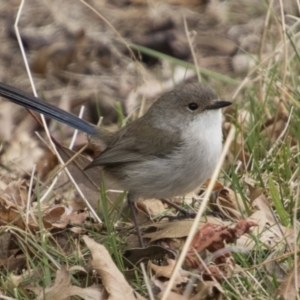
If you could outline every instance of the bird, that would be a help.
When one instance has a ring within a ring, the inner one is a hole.
[[[221,108],[231,105],[231,101],[219,100],[213,89],[199,82],[181,84],[158,98],[143,116],[135,120],[114,132],[98,127],[13,86],[0,82],[0,95],[14,103],[47,116],[81,131],[87,134],[95,144],[104,145],[104,149],[85,169],[101,166],[107,176],[113,178],[124,190],[128,191],[127,198],[128,204],[131,209],[140,245],[143,247],[143,240],[137,223],[136,210],[134,204],[138,199],[156,198],[161,199],[169,199],[173,197],[187,194],[203,184],[212,174],[220,156],[222,148],[222,119]]]

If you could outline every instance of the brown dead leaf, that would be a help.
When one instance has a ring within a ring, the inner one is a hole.
[[[9,279],[9,280],[12,284],[14,287],[18,287],[20,283],[24,280],[24,275],[22,274],[23,275],[18,275],[10,274]]]
[[[149,262],[149,267],[156,273],[151,279],[152,283],[161,291],[157,296],[160,300],[161,299],[168,284],[169,280],[172,275],[174,268],[176,264],[176,260],[168,259],[167,261],[167,265],[163,266],[159,266]],[[184,292],[190,273],[180,269],[176,277],[170,294],[168,299],[182,299],[182,293]]]
[[[227,218],[230,219],[234,218],[235,219],[240,219],[242,215],[240,214],[245,211],[245,207],[240,195],[235,192],[231,189],[226,187],[220,182],[216,181],[213,188],[213,192],[209,202],[209,206],[213,212],[219,212]],[[204,184],[206,188],[211,180],[207,180]]]
[[[249,220],[239,220],[236,225],[235,228],[235,234],[236,238],[240,238],[243,235],[250,232],[251,231],[252,233],[252,227],[256,227],[257,225],[257,223],[253,221]]]
[[[248,188],[250,193],[250,204],[252,204],[254,200],[263,194],[263,189],[261,188],[257,188],[253,185],[255,184],[253,180],[250,178],[246,176],[244,180],[247,185]]]
[[[24,229],[27,226],[31,229],[34,230],[39,227],[36,220],[34,213],[31,205],[29,211],[27,209],[27,198],[28,198],[26,185],[24,184],[24,180],[19,180],[17,181],[13,181],[8,184],[4,191],[0,191],[0,224],[6,225],[9,224],[13,224],[20,228]],[[45,222],[45,227],[49,228],[49,224]],[[27,225],[26,223],[27,218],[28,220]]]
[[[161,200],[155,199],[145,199],[147,200],[143,200],[137,201],[136,205],[137,209],[142,211],[150,217],[156,216],[161,214],[166,210],[164,205]]]
[[[79,287],[71,284],[71,277],[69,272],[65,268],[61,268],[63,269],[57,271],[55,280],[52,286],[48,287],[44,290],[45,289],[40,288],[41,291],[38,294],[37,300],[49,299],[62,300],[69,299],[67,297],[78,296],[86,300],[96,300],[103,299],[103,289],[99,286],[92,286],[84,288]]]
[[[250,193],[250,198],[252,202],[252,206],[258,210],[249,218],[258,224],[258,227],[255,228],[253,233],[268,247],[272,248],[276,246],[283,245],[288,245],[289,249],[292,250],[296,247],[294,237],[295,233],[294,229],[282,226],[275,218],[272,212],[272,208],[269,202],[263,193],[263,190],[255,188],[253,182],[247,178],[247,183]],[[248,241],[248,247],[255,247],[254,243]],[[239,242],[243,242],[244,236]]]
[[[253,230],[253,235],[260,239],[263,243],[266,243],[266,245],[269,245],[269,236],[263,235],[266,231],[266,226],[267,220],[266,215],[264,211],[256,211],[247,219],[256,223],[257,225]],[[256,243],[254,239],[248,235],[243,235],[236,242],[237,246],[243,247],[246,249],[251,250],[255,248],[256,247]]]
[[[150,262],[149,265],[150,267],[155,273],[156,278],[163,277],[169,279],[171,278],[174,269],[176,264],[176,260],[171,259],[167,259],[167,263],[169,263],[165,266],[159,266]],[[180,269],[178,273],[174,282],[174,286],[179,285],[180,285],[187,282],[189,280],[188,279],[185,272],[181,269]]]
[[[168,280],[166,281],[165,279],[169,279],[171,276],[176,263],[176,260],[168,260],[168,266],[158,266],[151,263],[150,268],[155,272],[155,276],[151,278],[153,284],[162,291],[156,296],[161,299],[164,293],[165,289],[168,284]],[[192,298],[188,296],[184,298],[185,299],[211,299],[211,297],[216,296],[224,292],[221,286],[218,282],[214,281],[207,281],[199,280],[196,289],[192,288],[191,291],[193,294]],[[168,299],[184,299],[183,298],[183,294],[186,292],[187,284],[189,279],[190,273],[181,269],[180,270],[176,277],[174,285]],[[211,269],[213,276],[218,276],[221,272],[212,268]]]
[[[162,239],[176,239],[184,237],[188,235],[194,220],[188,219],[189,220],[184,220],[169,222],[157,223],[153,224],[148,228],[152,227],[157,229],[157,231],[149,233],[143,235],[144,238],[151,238],[150,243]],[[207,222],[214,224],[223,225],[229,225],[232,223],[225,221],[223,221],[217,218],[210,216],[202,217],[202,218],[198,225],[199,229],[203,227]]]
[[[73,211],[72,213],[67,216],[67,220],[68,219],[70,224],[75,225],[80,225],[84,223],[85,222],[89,215],[87,212],[88,211]]]
[[[10,182],[6,188],[1,194],[0,196],[6,200],[7,205],[10,205],[15,207],[19,207],[22,209],[24,208],[27,202],[28,192],[27,193],[27,188],[24,183],[26,181],[18,179],[20,180]]]
[[[289,250],[295,249],[295,230],[292,228],[285,227],[280,224],[270,222],[264,210],[258,210],[249,217],[248,220],[252,221],[257,224],[252,233],[257,238],[269,249],[270,248],[278,247],[281,245]],[[256,247],[256,243],[251,237],[243,235],[240,239],[237,240],[237,245],[245,248],[251,250]]]
[[[45,210],[43,213],[43,219],[48,222],[52,224],[57,223],[59,223],[63,214],[65,214],[66,210],[66,209],[64,206],[60,205],[49,208],[46,212]],[[66,226],[68,224],[62,224],[62,228]]]
[[[23,175],[26,175],[32,171],[33,165],[37,163],[43,155],[43,151],[38,144],[28,132],[23,131],[18,133],[16,133],[11,140],[11,142],[6,150],[6,155],[0,157],[3,165],[8,165],[10,169],[10,172],[12,172]]]
[[[8,270],[10,273],[5,280],[5,283],[6,291],[10,292],[12,295],[16,288],[19,288],[22,292],[25,295],[29,296],[28,292],[22,285],[22,284],[24,281],[25,276],[29,274],[24,275],[22,271],[22,275],[17,275],[13,274],[14,269],[10,271]],[[25,271],[24,269],[24,273],[28,273]],[[25,259],[24,261],[24,266],[25,264]]]
[[[28,226],[32,230],[38,230],[40,227],[38,220],[39,208],[35,205],[30,205],[28,211],[27,204],[27,188],[22,180],[9,183],[3,192],[0,192],[0,224],[6,225],[9,224],[13,224],[18,227],[23,229]],[[69,224],[75,224],[80,225],[85,222],[88,213],[84,211],[72,211],[72,207],[61,205],[56,205],[48,207],[44,204],[42,207],[42,218],[43,224],[46,229],[57,228],[64,228]]]
[[[11,250],[13,251],[8,251],[10,252],[8,257],[4,259],[0,259],[0,267],[4,267],[8,272],[12,272],[14,271],[23,269],[26,263],[26,258],[24,254],[17,254],[18,250]]]
[[[121,299],[128,300],[132,299],[133,300],[139,300],[146,299],[140,295],[133,290],[129,285],[125,279],[123,274],[119,270],[113,261],[110,255],[104,246],[95,242],[95,241],[87,236],[84,236],[83,239],[87,246],[90,250],[93,258],[92,261],[92,265],[100,277],[106,290],[109,295],[108,299],[113,300],[117,300]]]
[[[253,221],[239,220],[234,228],[230,228],[227,226],[222,226],[208,223],[199,230],[195,235],[193,239],[186,257],[186,263],[193,268],[198,268],[201,266],[201,262],[198,261],[195,252],[200,253],[204,250],[207,250],[213,253],[221,249],[225,248],[225,243],[232,243],[242,235],[249,232],[251,227],[255,226],[257,225]],[[225,257],[230,257],[230,252],[226,252],[215,259],[216,263],[223,263]]]
[[[58,206],[50,207],[47,211],[43,212],[43,221],[49,223],[54,228],[65,228],[68,224],[81,225],[84,223],[88,216],[88,213],[85,211],[72,211],[72,208],[61,205],[56,205]]]
[[[36,282],[40,280],[40,278],[44,276],[44,270],[41,268],[29,269],[25,269],[23,266],[22,270],[21,275],[15,275],[13,270],[9,272],[11,272],[6,278],[4,283],[7,290],[8,291],[12,294],[13,294],[15,289],[18,288],[23,295],[29,299],[33,299],[33,297],[34,296],[28,292],[31,291],[37,294],[38,294],[42,293],[43,289],[42,287],[38,287],[36,286]],[[24,258],[24,267],[26,264],[26,258]],[[35,300],[37,298],[35,297],[34,297]]]
[[[143,200],[140,200],[136,202],[134,202],[138,212],[137,216],[137,220],[139,224],[146,224],[150,222],[153,217],[161,215],[166,209],[164,205],[161,200],[155,199],[147,199]],[[172,215],[172,213],[169,214]]]
[[[242,216],[241,212],[242,213],[245,209],[244,204],[240,196],[231,189],[229,188],[224,188],[220,190],[220,191],[217,198],[215,199],[215,203],[210,202],[209,205],[212,210],[221,212],[226,218],[231,219],[240,219]]]
[[[276,221],[273,214],[272,213],[270,204],[267,199],[263,194],[262,194],[257,197],[257,198],[253,200],[252,205],[255,209],[259,210],[264,212],[266,217],[267,221],[268,222],[272,225],[276,223]]]
[[[23,229],[25,225],[23,220],[27,201],[27,189],[24,185],[24,180],[19,180],[17,181],[13,181],[8,184],[4,191],[0,191],[0,223],[4,225],[9,224],[13,224]],[[30,218],[28,226],[34,226],[32,218]]]
[[[25,227],[21,213],[16,208],[12,206],[4,200],[5,199],[0,198],[0,222],[2,225],[13,224],[18,227],[24,229]]]

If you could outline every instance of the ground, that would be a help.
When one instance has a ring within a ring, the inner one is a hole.
[[[0,299],[88,299],[144,299],[175,299],[184,294],[186,299],[295,299],[299,296],[299,207],[299,77],[299,3],[295,1],[197,1],[193,0],[161,1],[26,1],[23,7],[15,0],[0,3],[0,63],[0,81],[33,93],[30,75],[39,97],[77,115],[81,106],[85,106],[83,118],[95,124],[101,121],[101,126],[113,131],[143,114],[158,97],[180,83],[199,80],[213,87],[221,99],[232,101],[233,105],[223,111],[224,159],[216,182],[212,179],[193,193],[173,200],[193,212],[200,212],[195,225],[196,233],[191,235],[191,244],[184,246],[195,219],[169,219],[163,216],[176,216],[178,212],[156,199],[137,202],[138,216],[146,248],[140,249],[130,215],[126,208],[125,193],[110,179],[103,181],[101,170],[97,168],[82,172],[90,160],[102,150],[102,146],[90,143],[67,165],[73,182],[61,166],[60,156],[65,163],[87,143],[85,135],[79,134],[70,148],[74,129],[47,119],[46,121],[56,145],[56,153],[42,125],[25,110],[3,99],[0,104],[1,168],[0,172],[1,272]],[[177,273],[172,270],[181,252],[184,259]],[[174,280],[175,284],[169,296],[167,284]],[[30,73],[26,70],[25,61],[29,67]]]

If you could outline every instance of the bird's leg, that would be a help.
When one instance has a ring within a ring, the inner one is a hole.
[[[192,213],[178,205],[171,201],[167,199],[160,199],[162,202],[167,204],[183,214],[186,218],[194,218],[196,214],[197,213],[192,212]]]
[[[136,229],[139,242],[141,248],[145,248],[141,233],[137,220],[137,215],[136,208],[134,202],[134,200],[131,194],[129,193],[128,192],[127,199],[128,205],[132,213],[134,224]]]

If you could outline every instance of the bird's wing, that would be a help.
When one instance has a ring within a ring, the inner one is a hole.
[[[151,159],[151,157],[164,157],[171,153],[175,148],[179,148],[181,146],[181,142],[179,134],[165,130],[154,128],[142,130],[144,129],[139,126],[130,126],[134,123],[132,123],[122,129],[117,133],[115,138],[112,142],[91,164],[87,166],[87,168],[123,163],[136,162]],[[147,134],[144,133],[147,130]]]

